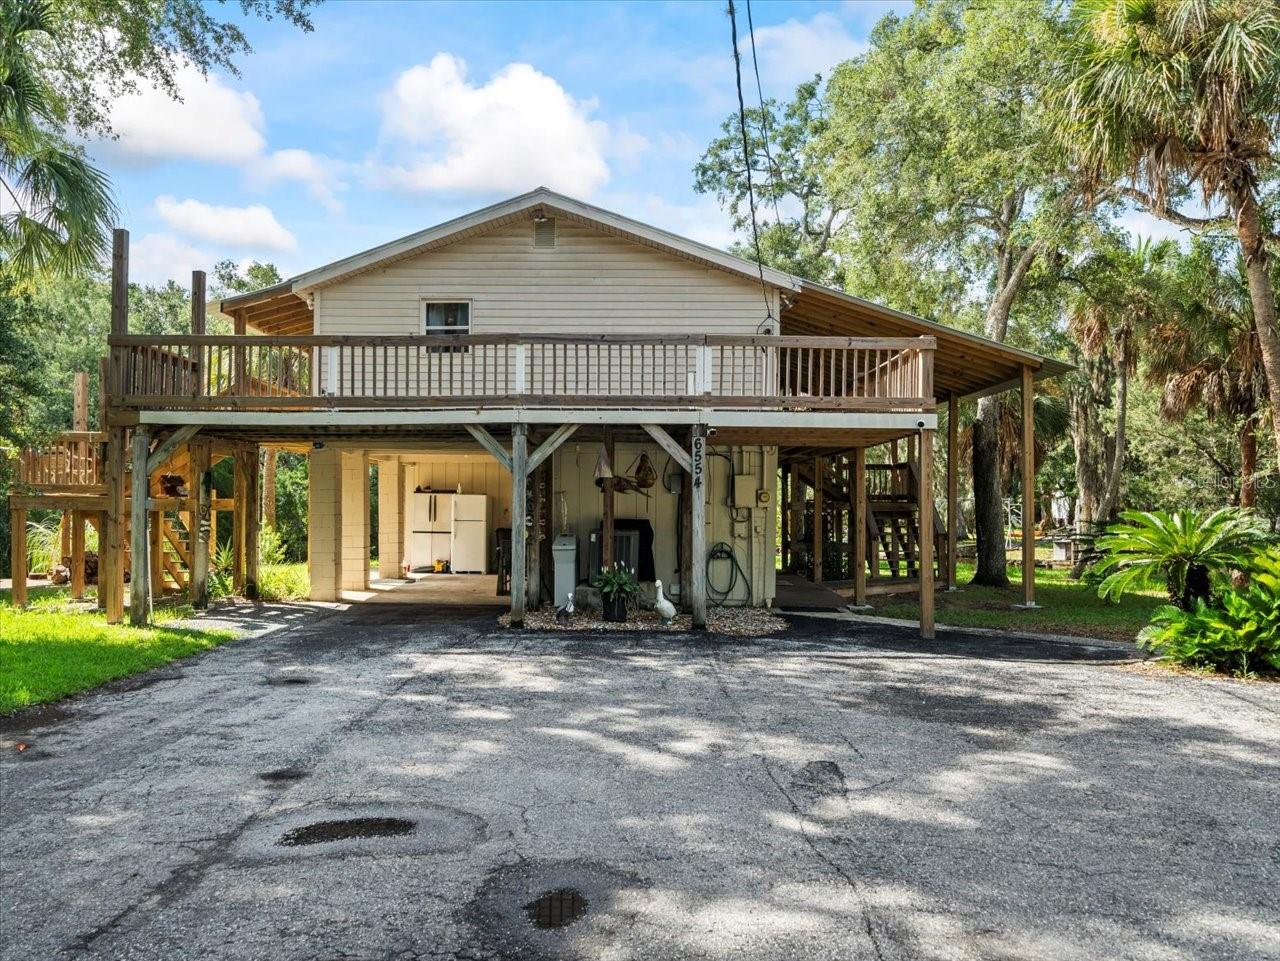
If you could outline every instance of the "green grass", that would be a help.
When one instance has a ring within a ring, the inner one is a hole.
[[[1126,594],[1118,604],[1099,599],[1094,586],[1072,580],[1067,569],[1036,569],[1036,600],[1040,610],[1012,610],[1012,605],[1021,603],[1020,569],[1009,570],[1013,585],[1007,590],[972,586],[973,564],[960,563],[958,569],[959,592],[937,594],[936,622],[946,625],[1003,629],[1132,640],[1147,623],[1154,609],[1168,601],[1161,593]],[[909,596],[874,596],[868,599],[878,615],[916,620],[918,616],[917,598]]]
[[[20,611],[11,608],[9,591],[0,591],[0,714],[51,701],[212,648],[235,637],[234,632],[170,626],[174,620],[190,612],[182,608],[156,609],[157,625],[149,629],[107,624],[101,612],[82,606],[70,606],[65,588],[31,588],[29,609]]]

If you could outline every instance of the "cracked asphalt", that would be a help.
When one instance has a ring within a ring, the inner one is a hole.
[[[340,611],[270,605],[222,614],[249,632],[245,640],[0,725],[0,959],[344,959],[945,959],[949,961],[1280,958],[1280,687],[1139,672],[1124,648],[948,634],[932,644],[891,628],[806,619],[781,638],[719,644],[660,636],[516,635],[495,627],[493,613],[379,605]],[[282,846],[283,834],[317,821],[408,819],[411,832]],[[586,915],[567,928],[538,929],[524,910],[541,893],[567,888],[587,899]]]

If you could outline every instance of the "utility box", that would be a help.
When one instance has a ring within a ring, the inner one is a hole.
[[[577,583],[576,537],[572,535],[562,534],[555,538],[552,545],[554,575],[553,580],[554,595],[552,599],[554,606],[559,607],[565,604],[569,594],[575,590]]]
[[[759,484],[754,474],[736,474],[733,479],[733,492],[734,506],[740,508],[753,508],[757,506]]]

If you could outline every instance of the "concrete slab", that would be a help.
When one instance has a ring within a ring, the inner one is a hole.
[[[654,636],[525,635],[494,629],[494,612],[389,604],[219,609],[222,624],[243,617],[258,635],[4,726],[0,746],[0,959],[12,959],[470,959],[840,959],[1234,961],[1280,957],[1280,689],[1134,672],[1123,650],[954,634],[930,643],[888,626],[803,618],[782,638],[722,643]],[[537,928],[528,918],[540,895],[572,889],[586,904],[585,915],[565,928]],[[308,847],[279,844],[288,831],[357,817],[360,827]],[[413,821],[384,836],[362,830],[382,818]],[[3,746],[19,736],[34,748],[21,754]]]
[[[344,601],[372,603],[419,604],[449,607],[463,606],[467,607],[488,606],[506,608],[510,606],[510,597],[496,594],[497,576],[473,574],[413,574],[409,580],[393,579],[371,579],[369,591],[343,591],[342,596]]]

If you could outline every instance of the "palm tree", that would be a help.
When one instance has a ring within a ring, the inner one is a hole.
[[[0,253],[12,273],[25,278],[48,272],[71,274],[96,266],[106,249],[106,236],[115,215],[108,178],[85,160],[83,153],[56,133],[61,124],[60,105],[43,79],[33,46],[54,34],[54,17],[50,4],[33,0],[4,0],[0,5],[0,181],[4,192],[0,202]]]
[[[1255,327],[1273,411],[1280,413],[1280,335],[1276,328],[1276,308],[1260,200],[1260,184],[1270,172],[1275,141],[1274,119],[1280,110],[1280,8],[1266,0],[1077,0],[1071,16],[1070,43],[1058,129],[1060,138],[1097,191],[1123,181],[1118,193],[1186,227],[1225,226],[1227,222],[1192,219],[1173,209],[1173,202],[1198,183],[1205,203],[1222,202],[1228,207],[1245,265]],[[1280,450],[1280,416],[1272,419]]]
[[[1166,321],[1172,311],[1168,271],[1178,254],[1177,245],[1168,239],[1154,244],[1149,238],[1140,238],[1132,249],[1122,244],[1109,246],[1089,257],[1077,274],[1084,279],[1068,306],[1068,328],[1088,360],[1095,361],[1107,355],[1115,370],[1115,441],[1101,499],[1091,512],[1096,520],[1106,522],[1114,509],[1118,498],[1123,461],[1125,455],[1129,380],[1137,366],[1140,350],[1147,331]]]
[[[1252,507],[1256,499],[1257,426],[1259,409],[1265,402],[1265,379],[1243,263],[1237,258],[1235,272],[1225,271],[1208,244],[1198,240],[1180,264],[1178,283],[1182,309],[1152,330],[1146,357],[1146,380],[1161,388],[1160,414],[1170,421],[1181,422],[1194,410],[1202,407],[1210,419],[1238,422],[1241,457],[1240,507]]]

